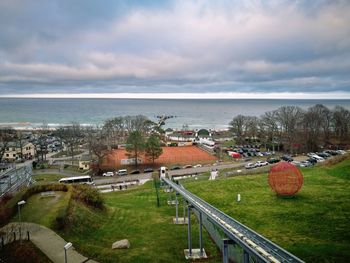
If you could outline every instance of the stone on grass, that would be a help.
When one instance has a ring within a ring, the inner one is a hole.
[[[112,244],[112,249],[126,249],[130,248],[130,243],[128,239],[125,239],[117,241]]]

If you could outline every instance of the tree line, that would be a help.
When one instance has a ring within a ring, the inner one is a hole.
[[[273,111],[265,112],[261,117],[241,115],[236,115],[229,124],[229,128],[235,138],[237,144],[245,144],[245,142],[260,142],[271,148],[280,148],[287,152],[294,153],[308,151],[317,151],[323,147],[344,147],[348,145],[350,140],[350,111],[338,105],[332,110],[321,104],[317,104],[305,110],[297,106],[283,106]]]
[[[141,155],[143,155],[154,164],[155,160],[162,154],[161,141],[161,130],[158,125],[142,115],[137,115],[135,116],[124,116],[107,119],[102,126],[81,126],[77,123],[72,123],[71,125],[63,126],[56,130],[54,134],[61,139],[66,146],[69,153],[71,153],[72,161],[78,146],[84,144],[89,151],[90,156],[94,157],[94,166],[97,174],[100,172],[103,161],[108,154],[112,149],[116,149],[124,143],[128,158],[133,159],[136,167],[139,165],[138,161]]]

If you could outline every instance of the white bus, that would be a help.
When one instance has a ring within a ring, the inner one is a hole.
[[[94,183],[91,177],[92,176],[77,176],[75,177],[71,177],[63,178],[59,180],[59,183],[72,184],[83,184],[94,185]]]

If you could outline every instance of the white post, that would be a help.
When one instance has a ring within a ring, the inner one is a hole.
[[[67,256],[67,251],[71,246],[72,248],[72,244],[73,243],[69,242],[64,246],[65,258],[65,263],[69,262],[68,261]]]
[[[19,232],[20,244],[22,244],[22,240],[21,233],[22,229],[21,228],[21,217],[20,210],[20,206],[25,204],[26,202],[23,200],[22,200],[17,203],[18,207],[19,224]]]

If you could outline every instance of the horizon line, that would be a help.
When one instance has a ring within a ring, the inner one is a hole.
[[[70,98],[77,99],[81,98],[100,99],[305,99],[309,100],[330,99],[337,99],[346,100],[350,99],[350,92],[335,92],[331,93],[327,92],[319,92],[315,93],[307,92],[257,92],[253,93],[233,92],[219,92],[197,93],[187,93],[181,92],[183,93],[73,93],[69,94],[57,93],[49,93],[17,94],[10,94],[0,95],[0,98],[36,98],[40,99],[57,98]]]

